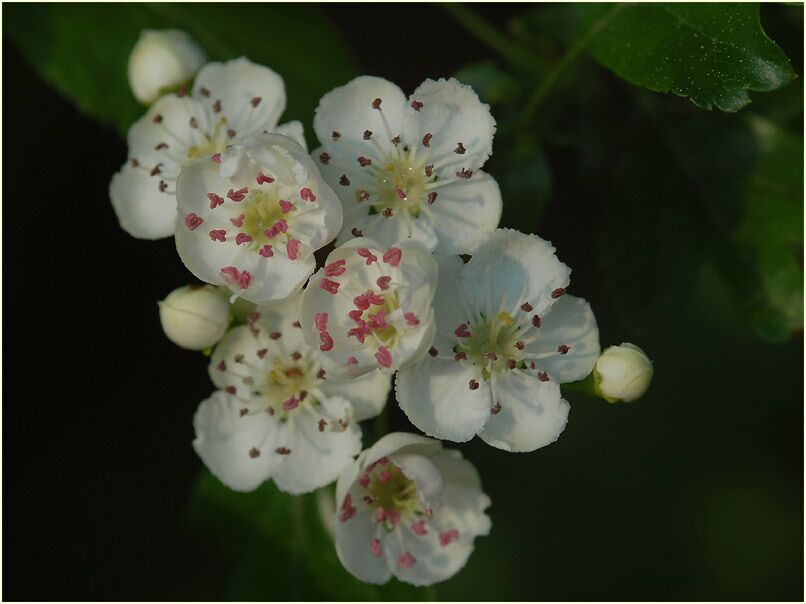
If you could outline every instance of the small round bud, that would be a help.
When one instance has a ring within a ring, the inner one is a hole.
[[[128,68],[128,79],[134,96],[142,103],[151,104],[165,91],[176,87],[190,80],[207,59],[205,53],[185,32],[177,30],[143,30],[129,57]]]
[[[229,324],[229,305],[227,300],[214,286],[187,286],[179,288],[170,293],[163,301],[158,303],[161,323],[166,336],[180,347],[192,350],[203,350],[216,344],[223,336]]]
[[[604,351],[596,363],[593,373],[594,383],[599,394],[609,402],[631,402],[641,397],[649,387],[653,374],[653,363],[640,348],[630,343],[624,343],[619,346],[611,346]]]

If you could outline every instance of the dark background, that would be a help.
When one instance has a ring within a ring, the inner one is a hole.
[[[109,180],[126,158],[126,144],[113,130],[100,127],[43,83],[3,38],[3,168],[4,302],[3,507],[4,599],[216,599],[229,564],[214,548],[188,530],[184,512],[191,486],[202,466],[191,448],[193,411],[212,389],[202,356],[174,347],[160,332],[156,302],[177,286],[191,281],[170,240],[151,242],[132,239],[119,228],[106,194]],[[648,396],[633,405],[613,405],[568,391],[573,411],[560,441],[533,454],[507,454],[475,441],[460,448],[478,467],[491,500],[492,535],[481,539],[465,571],[436,589],[441,599],[687,599],[798,600],[803,598],[803,334],[784,344],[766,344],[747,328],[711,267],[692,273],[696,294],[687,305],[657,319],[639,343],[655,361],[656,376]],[[354,44],[361,67],[411,91],[426,77],[448,76],[466,64],[491,54],[434,5],[333,6],[323,9]],[[603,346],[628,340],[608,299],[591,242],[608,204],[608,172],[583,183],[570,177],[573,154],[549,157],[555,182],[552,203],[535,232],[555,243],[561,259],[573,268],[573,293],[589,298],[598,316]],[[404,29],[417,39],[375,47],[384,38],[379,23]],[[790,56],[802,57],[802,38],[775,38]],[[483,13],[502,24],[514,7],[485,7]],[[392,429],[410,429],[398,407],[390,406]],[[627,86],[608,74],[610,86]],[[268,566],[265,581],[276,580]]]

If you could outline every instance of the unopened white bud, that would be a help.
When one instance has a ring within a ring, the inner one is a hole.
[[[185,32],[177,30],[144,30],[130,55],[128,65],[128,75],[130,86],[134,95],[141,103],[151,104],[165,91],[176,87],[190,80],[206,61],[206,54]]]
[[[611,346],[602,353],[595,366],[593,375],[597,390],[601,396],[611,403],[620,402],[631,402],[641,397],[649,387],[653,374],[653,363],[639,347],[629,343],[624,343],[619,346]]]
[[[184,286],[173,291],[163,301],[158,303],[161,323],[166,336],[180,347],[192,350],[204,350],[216,344],[223,336],[229,324],[229,305],[227,299],[214,286]]]

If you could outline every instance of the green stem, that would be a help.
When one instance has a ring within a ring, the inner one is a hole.
[[[442,3],[442,8],[452,16],[463,27],[491,49],[512,63],[528,71],[533,71],[536,63],[539,63],[539,58],[517,44],[512,43],[508,38],[470,7],[463,3]]]
[[[609,22],[615,16],[624,8],[624,4],[614,4],[610,10],[592,24],[587,30],[573,45],[547,75],[541,81],[525,104],[521,118],[521,126],[530,124],[544,100],[561,78],[593,39]]]

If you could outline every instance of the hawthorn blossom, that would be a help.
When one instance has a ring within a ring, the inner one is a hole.
[[[415,425],[429,435],[461,443],[477,435],[492,446],[509,451],[531,451],[557,440],[567,421],[569,404],[561,398],[560,384],[582,379],[590,373],[600,353],[597,324],[587,301],[566,294],[571,269],[557,259],[553,245],[537,236],[500,228],[486,237],[467,264],[457,257],[447,257],[440,265],[439,283],[434,303],[438,331],[433,346],[421,362],[399,372],[395,387],[400,406]]]
[[[392,575],[402,581],[416,585],[428,585],[451,578],[464,566],[473,550],[475,537],[489,534],[491,523],[484,511],[491,503],[482,490],[476,469],[455,450],[443,450],[439,441],[408,433],[392,433],[382,437],[339,476],[336,493],[337,517],[335,536],[337,555],[346,569],[360,580],[375,584],[386,583]]]
[[[442,252],[458,254],[472,252],[480,236],[498,226],[502,208],[500,191],[495,180],[480,169],[491,154],[495,123],[488,106],[481,103],[473,89],[453,79],[425,80],[408,100],[396,85],[382,78],[361,76],[325,95],[320,101],[314,120],[314,129],[322,146],[312,154],[319,161],[323,175],[342,201],[345,218],[338,240],[341,244],[352,236],[367,236],[387,247],[410,237]]]
[[[348,382],[328,376],[321,363],[321,353],[304,344],[298,319],[299,295],[281,303],[266,305],[250,315],[248,324],[230,330],[215,349],[209,367],[210,376],[219,390],[200,405],[194,419],[196,434],[193,446],[208,468],[227,486],[238,491],[250,491],[271,478],[280,489],[293,494],[308,492],[332,482],[361,450],[361,433],[357,422],[375,415],[384,407],[391,379],[377,371]]]
[[[432,303],[437,281],[437,265],[430,253],[409,245],[384,247],[369,238],[356,238],[335,249],[328,257],[324,266],[311,279],[303,295],[301,315],[304,336],[309,345],[322,351],[329,369],[338,375],[357,376],[378,368],[385,373],[390,373],[420,358],[431,345],[435,330]]]
[[[186,267],[200,279],[209,283],[229,286],[235,295],[256,303],[285,298],[300,289],[315,267],[314,252],[332,240],[341,226],[342,214],[337,197],[322,179],[315,165],[302,147],[291,138],[276,134],[262,134],[182,170],[177,183],[178,207],[175,238],[177,250]]]
[[[128,134],[129,158],[118,173],[113,176],[109,190],[111,201],[122,228],[135,238],[154,239],[168,237],[174,234],[176,180],[182,169],[202,158],[207,158],[223,151],[228,145],[267,131],[291,136],[304,147],[305,143],[301,124],[296,121],[277,126],[286,103],[283,79],[270,69],[241,58],[224,63],[209,63],[198,73],[191,94],[183,90],[159,98],[141,118],[130,127]]]

